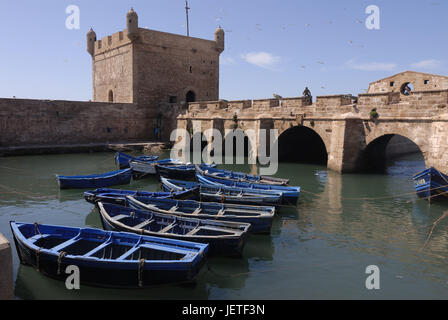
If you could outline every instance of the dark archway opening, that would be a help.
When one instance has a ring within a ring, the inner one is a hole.
[[[196,100],[196,96],[195,92],[190,90],[190,91],[187,92],[186,97],[186,102],[188,103],[197,101]]]
[[[108,101],[110,102],[114,102],[114,95],[112,90],[110,90],[108,94]]]
[[[404,136],[392,134],[387,134],[376,139],[369,143],[362,153],[360,161],[360,167],[363,172],[382,173],[387,173],[391,167],[396,167],[403,166],[411,168],[412,167],[416,167],[412,170],[419,170],[416,168],[421,168],[424,169],[425,163],[423,155],[419,147],[412,141]]]
[[[294,162],[318,164],[323,165],[327,165],[328,158],[328,154],[324,143],[320,136],[313,130],[304,126],[294,126],[281,134],[278,139],[278,144],[279,162]]]
[[[243,157],[245,158],[249,156],[250,150],[250,142],[248,137],[244,131],[240,129],[237,129],[230,133],[225,137],[224,142],[222,149],[226,157]],[[225,145],[230,145],[231,142],[233,147],[229,149]],[[241,152],[242,150],[242,154],[238,154]],[[238,146],[240,146],[239,148],[238,150]],[[241,147],[242,144],[242,149]]]

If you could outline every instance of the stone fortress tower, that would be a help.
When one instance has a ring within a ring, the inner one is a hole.
[[[224,49],[224,31],[220,28],[216,29],[214,41],[207,40],[151,30],[138,27],[138,14],[132,8],[126,15],[126,29],[98,40],[95,33],[92,29],[87,33],[87,51],[92,57],[93,89],[93,102],[104,102],[132,103],[146,106],[150,108],[158,108],[162,105],[171,104],[178,104],[185,102],[219,100],[219,58]]]

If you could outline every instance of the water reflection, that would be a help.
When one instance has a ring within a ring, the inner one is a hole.
[[[423,164],[410,156],[393,161],[385,174],[358,174],[340,175],[320,166],[289,163],[282,163],[276,176],[289,178],[292,185],[301,185],[302,191],[297,207],[281,207],[275,215],[271,235],[250,235],[241,259],[211,258],[199,275],[194,286],[165,286],[142,290],[119,290],[84,287],[79,291],[67,291],[63,282],[47,278],[30,267],[20,266],[13,247],[14,271],[17,275],[16,296],[26,299],[99,299],[206,299],[235,298],[252,299],[265,298],[286,299],[309,298],[371,298],[363,287],[365,265],[379,264],[386,285],[377,296],[383,298],[447,298],[448,218],[439,224],[424,248],[432,223],[448,208],[446,203],[433,202],[430,206],[427,201],[416,199],[411,177]],[[115,169],[112,152],[95,154],[0,158],[0,231],[10,240],[9,220],[65,225],[80,227],[102,227],[96,208],[83,199],[82,190],[58,190],[55,173],[72,174],[103,172]],[[147,178],[118,188],[157,191],[160,187],[157,178]],[[255,173],[258,167],[253,165],[224,165],[218,167],[251,173]],[[160,157],[168,157],[168,152]]]
[[[38,272],[31,267],[20,265],[19,268],[15,288],[15,295],[21,299],[117,299],[187,299],[208,299],[208,290],[207,285],[203,280],[205,271],[204,269],[194,284],[186,285],[174,285],[156,286],[152,288],[138,289],[139,290],[101,288],[82,285],[80,290],[67,290],[64,282],[52,279]]]

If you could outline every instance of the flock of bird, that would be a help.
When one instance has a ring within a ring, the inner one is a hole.
[[[224,9],[219,9],[219,15],[215,17],[215,21],[220,24],[223,22],[225,14]],[[347,44],[354,47],[360,48],[364,48],[366,45],[358,43],[352,40],[347,40]],[[298,26],[295,24],[284,24],[280,25],[280,29],[284,31]],[[255,32],[262,32],[263,30],[262,26],[259,22],[254,25]],[[321,70],[326,71],[326,66],[325,68],[326,63],[320,60],[315,63],[321,66]],[[362,25],[365,23],[363,19],[358,18],[353,20],[353,23],[357,23]],[[308,67],[312,68],[312,65],[300,65],[299,70],[305,71]],[[312,28],[312,23],[305,23],[304,26],[306,28]],[[333,20],[329,20],[325,23],[332,25],[337,22]],[[282,97],[276,93],[272,95],[277,99],[282,99]],[[227,33],[232,33],[232,30],[228,29],[223,29]],[[251,36],[246,36],[245,40],[249,41],[251,40]],[[231,50],[231,46],[225,49],[227,52]],[[323,85],[319,88],[324,90],[327,88]],[[348,8],[343,8],[345,12]],[[180,26],[185,27],[185,23]]]

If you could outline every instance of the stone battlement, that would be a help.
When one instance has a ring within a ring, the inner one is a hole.
[[[209,50],[216,51],[216,41],[191,37],[143,28],[138,28],[138,40],[140,44],[145,44],[166,49],[176,49],[184,51],[187,50]],[[95,42],[95,55],[102,54],[109,51],[132,43],[132,40],[128,38],[127,34],[128,32],[126,28],[125,30],[117,32],[111,35],[106,36],[96,41]]]
[[[115,49],[124,45],[127,45],[131,43],[131,41],[126,35],[127,31],[125,30],[124,30],[102,38],[102,39],[96,41],[95,44],[95,50],[94,55],[102,54],[113,49]]]
[[[189,103],[187,114],[180,115],[179,118],[199,117],[211,117],[230,118],[235,114],[247,117],[247,116],[256,118],[263,117],[277,117],[281,115],[293,116],[297,114],[306,113],[307,116],[321,116],[332,117],[356,111],[361,113],[362,117],[369,117],[370,111],[375,107],[379,113],[390,117],[395,115],[404,116],[408,115],[412,116],[431,117],[447,111],[446,110],[448,105],[448,90],[432,90],[430,91],[419,91],[412,92],[408,95],[404,95],[398,92],[360,94],[357,98],[350,95],[338,95],[320,96],[316,97],[316,101],[312,104],[306,97],[297,97],[277,99],[263,99],[228,101],[224,100],[214,101],[204,101]]]

